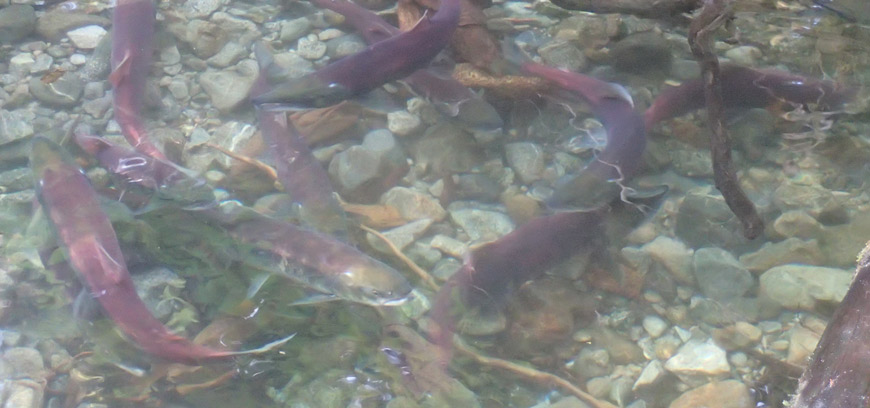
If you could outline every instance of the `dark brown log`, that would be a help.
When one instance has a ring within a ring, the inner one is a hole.
[[[870,337],[870,269],[870,241],[859,256],[855,277],[843,300],[835,311],[818,344],[811,360],[799,382],[797,394],[792,407],[799,408],[834,407],[863,408],[870,407]]]
[[[704,5],[701,11],[693,20],[690,26],[688,40],[693,54],[701,67],[707,111],[707,119],[710,130],[711,148],[715,184],[729,207],[742,223],[744,236],[749,239],[757,238],[764,230],[764,225],[753,204],[742,190],[737,179],[736,172],[731,156],[731,141],[724,124],[724,107],[718,58],[713,50],[713,34],[733,15],[728,4],[734,0],[704,0]]]

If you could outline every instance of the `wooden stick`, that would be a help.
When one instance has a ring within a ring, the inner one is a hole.
[[[713,33],[733,16],[729,5],[734,0],[704,0],[704,5],[700,13],[690,24],[688,40],[693,54],[701,67],[707,111],[707,119],[711,132],[711,152],[714,171],[714,179],[717,189],[721,192],[726,203],[743,225],[743,233],[746,238],[753,239],[759,236],[764,230],[764,225],[753,204],[740,187],[731,155],[731,141],[724,124],[724,108],[720,77],[720,68],[717,56],[713,50]]]
[[[394,254],[397,257],[402,261],[425,283],[432,289],[437,291],[440,288],[438,284],[431,275],[409,258],[385,236],[379,232],[367,226],[360,224],[361,229],[372,234],[383,241]]]
[[[508,371],[512,373],[530,380],[545,387],[555,385],[561,388],[579,399],[595,408],[617,408],[616,406],[604,401],[598,400],[593,396],[583,391],[568,381],[556,375],[525,366],[509,361],[483,355],[464,343],[459,336],[453,336],[453,342],[454,346],[458,351],[467,355],[480,364]]]
[[[507,371],[546,387],[554,385],[559,387],[595,408],[618,408],[608,402],[599,400],[580,389],[567,380],[556,375],[508,361],[483,355],[464,343],[459,335],[455,335],[452,340],[454,347],[459,351],[469,356],[479,364]],[[401,252],[389,239],[379,232],[361,224],[362,229],[373,234],[385,242],[392,252],[404,262],[433,289],[438,290],[439,286],[429,274]]]
[[[218,151],[234,159],[253,166],[269,176],[273,181],[277,181],[278,179],[277,171],[270,166],[257,159],[238,154],[223,147],[209,142],[208,141],[205,145]]]

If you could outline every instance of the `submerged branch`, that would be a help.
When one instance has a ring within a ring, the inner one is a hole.
[[[704,5],[698,16],[694,18],[690,26],[688,39],[690,47],[701,68],[707,109],[707,118],[711,133],[711,151],[714,170],[715,185],[722,194],[727,204],[743,225],[744,236],[749,239],[757,238],[764,230],[764,225],[753,204],[740,187],[731,155],[731,144],[730,137],[724,125],[724,110],[718,58],[713,50],[713,33],[731,17],[730,3],[734,0],[705,0]]]
[[[690,13],[700,5],[700,0],[552,0],[553,4],[566,9],[598,13],[609,13],[630,14],[650,18],[664,18],[673,17],[682,13]]]

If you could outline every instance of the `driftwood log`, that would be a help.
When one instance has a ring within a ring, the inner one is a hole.
[[[720,66],[713,48],[713,34],[732,16],[729,6],[730,0],[704,0],[704,5],[701,11],[693,20],[689,28],[688,40],[692,53],[701,66],[707,112],[707,120],[711,133],[710,137],[715,186],[721,192],[726,203],[742,223],[744,236],[749,239],[757,238],[764,230],[764,225],[753,204],[740,187],[731,155],[731,140],[724,123],[724,108],[720,75]]]
[[[823,333],[810,362],[800,379],[796,396],[792,406],[796,408],[836,407],[849,408],[870,408],[870,242],[868,242],[858,259],[857,269],[851,285]]]

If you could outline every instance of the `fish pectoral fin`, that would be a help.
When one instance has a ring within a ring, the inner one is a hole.
[[[113,87],[117,87],[125,77],[129,75],[131,67],[131,60],[130,51],[126,51],[124,57],[122,60],[114,69],[110,74],[108,78]]]
[[[325,294],[313,294],[294,301],[289,304],[291,306],[315,305],[330,302],[341,300],[341,298],[335,295]]]

